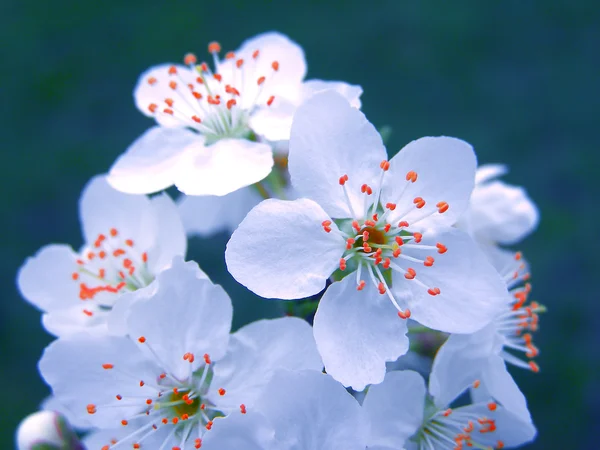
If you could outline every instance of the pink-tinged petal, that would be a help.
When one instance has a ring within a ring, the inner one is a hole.
[[[349,386],[358,391],[362,391],[367,384],[375,384],[383,381],[386,370],[385,363],[396,359],[408,351],[409,342],[406,336],[407,329],[406,321],[398,317],[397,311],[386,296],[379,294],[376,289],[356,290],[355,277],[351,274],[339,282],[335,282],[327,289],[320,302],[314,320],[314,335],[327,372],[345,386]]]
[[[293,185],[300,195],[310,198],[320,204],[331,217],[338,218],[353,217],[340,182],[342,176],[347,175],[346,188],[355,214],[362,217],[364,213],[364,194],[361,194],[361,186],[366,183],[376,190],[381,174],[380,163],[388,158],[379,133],[360,111],[350,105],[347,100],[335,91],[324,91],[314,95],[299,107],[294,117],[290,140],[289,169]]]
[[[69,246],[52,244],[41,248],[36,255],[28,258],[19,270],[17,277],[17,284],[22,296],[29,302],[44,312],[67,309],[79,302],[79,284],[72,278],[72,274],[77,271],[77,256]]]
[[[180,259],[175,259],[172,266],[158,275],[156,280],[158,287],[151,297],[132,302],[126,317],[128,335],[137,340],[143,336],[144,340],[138,344],[141,349],[160,358],[164,368],[179,379],[185,379],[189,374],[190,369],[195,370],[204,365],[203,355],[208,354],[211,359],[218,360],[225,354],[228,343],[232,317],[232,305],[229,297],[222,287],[213,284],[193,266]],[[190,362],[183,357],[190,352],[194,357]]]
[[[133,143],[117,160],[111,168],[107,180],[117,190],[132,194],[141,194],[157,192],[174,184],[176,176],[179,171],[180,160],[189,145],[202,146],[204,141],[200,135],[186,129],[171,129],[159,127],[153,127],[148,130]]]
[[[370,387],[362,405],[371,425],[368,448],[395,449],[401,449],[407,439],[415,433],[422,424],[426,393],[425,381],[418,373],[409,370],[388,372],[382,383]]]
[[[262,199],[257,190],[250,186],[238,190],[224,196],[184,196],[178,201],[179,213],[187,234],[193,236],[208,237],[218,232],[225,231],[231,234],[237,227],[251,209],[260,203]]]
[[[257,402],[257,409],[270,420],[276,433],[276,438],[282,442],[280,449],[333,450],[365,450],[368,434],[368,423],[357,401],[343,387],[330,376],[319,371],[292,371],[280,370],[273,377],[268,387]]]
[[[336,226],[318,204],[308,199],[289,201],[270,199],[264,201],[250,211],[228,242],[225,256],[228,269],[236,280],[258,295],[268,298],[293,299],[311,296],[321,291],[326,286],[326,281],[338,266],[339,260],[345,249],[345,242]],[[330,232],[326,232],[322,224],[329,221]]]
[[[350,104],[354,108],[360,109],[361,105],[360,97],[363,93],[362,86],[354,85],[339,81],[328,81],[313,79],[315,80],[309,80],[303,83],[302,88],[303,99],[307,99],[319,92],[329,90],[335,91],[344,97]]]
[[[273,164],[272,150],[267,144],[259,143],[243,139],[222,139],[207,147],[202,144],[190,146],[181,161],[175,181],[177,188],[182,192],[188,195],[212,195],[223,196],[239,189],[255,183],[266,177],[271,171]]]
[[[392,291],[401,305],[408,307],[412,314],[411,318],[430,328],[451,333],[472,333],[481,329],[491,322],[510,300],[505,283],[483,253],[466,233],[452,228],[424,230],[420,244],[404,244],[402,255],[394,262],[403,269],[413,268],[417,275],[412,279],[407,279],[399,272],[394,272]],[[434,262],[429,266],[425,264],[426,256],[431,256]],[[403,257],[405,255],[415,258],[417,262]]]
[[[382,204],[393,203],[398,206],[386,219],[391,223],[402,220],[408,222],[412,228],[425,228],[430,226],[453,225],[467,207],[474,184],[476,165],[476,158],[472,147],[467,143],[459,139],[448,137],[423,137],[408,144],[390,160],[390,168],[384,179],[384,186],[381,197]],[[421,205],[416,199],[424,200]]]

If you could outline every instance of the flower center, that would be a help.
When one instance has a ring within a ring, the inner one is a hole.
[[[133,240],[128,238],[122,239],[116,228],[111,228],[107,234],[99,234],[94,243],[82,251],[77,262],[77,270],[72,273],[71,277],[73,281],[79,283],[79,298],[84,301],[96,300],[96,306],[102,310],[111,310],[117,297],[113,294],[118,294],[128,291],[134,291],[150,284],[154,278],[148,269],[148,254],[137,249]],[[84,314],[92,316],[94,312],[89,309],[83,309]]]
[[[205,61],[198,64],[197,56],[188,53],[183,60],[190,70],[172,65],[165,73],[147,77],[146,81],[156,95],[155,100],[149,103],[147,108],[155,117],[159,116],[164,121],[177,123],[197,131],[205,136],[207,145],[223,138],[248,138],[253,135],[248,123],[250,115],[256,107],[265,105],[270,107],[276,97],[264,95],[264,88],[279,69],[279,63],[272,60],[269,71],[262,73],[262,65],[258,64],[261,58],[258,48],[246,58],[236,56],[234,52],[227,52],[224,60],[219,61],[218,57],[221,47],[216,41],[208,45],[208,51],[212,54],[214,63],[214,72]]]

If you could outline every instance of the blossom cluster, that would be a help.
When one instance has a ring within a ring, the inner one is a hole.
[[[389,159],[381,135],[360,110],[362,88],[339,81],[305,80],[306,64],[302,48],[285,36],[271,31],[248,40],[237,50],[222,55],[219,43],[210,43],[211,65],[188,53],[181,64],[161,64],[142,73],[133,94],[138,109],[157,122],[119,157],[107,173],[94,177],[82,192],[79,208],[84,244],[76,250],[65,244],[46,245],[20,267],[17,283],[24,298],[43,312],[42,324],[56,339],[45,350],[38,365],[41,375],[52,391],[38,420],[26,419],[18,431],[18,448],[156,449],[357,450],[513,448],[531,441],[537,435],[524,398],[506,364],[538,373],[533,337],[543,306],[530,299],[529,266],[521,253],[507,249],[535,230],[539,213],[523,189],[499,180],[508,171],[503,165],[478,165],[473,147],[461,139],[443,136],[417,138]],[[256,321],[232,332],[232,299],[193,261],[186,260],[187,239],[193,235],[208,236],[220,230],[232,233],[224,255],[228,270],[238,282],[261,297],[291,301],[287,316]],[[56,430],[51,410],[65,417],[77,433]],[[173,186],[182,193],[175,200],[162,191]]]

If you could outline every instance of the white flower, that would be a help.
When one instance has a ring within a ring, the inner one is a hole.
[[[21,268],[18,275],[18,286],[24,298],[44,312],[43,323],[48,331],[58,336],[82,331],[106,332],[106,322],[112,308],[122,294],[147,287],[159,272],[170,265],[174,256],[185,256],[187,242],[175,203],[165,194],[151,198],[121,193],[110,187],[103,176],[93,178],[84,189],[80,201],[80,218],[85,244],[78,253],[66,245],[52,244],[42,248],[34,257],[29,258]]]
[[[297,372],[279,371],[272,379],[268,386],[256,403],[258,411],[244,415],[236,414],[216,421],[211,433],[207,434],[202,446],[202,450],[237,450],[241,449],[266,450],[365,450],[368,433],[368,424],[358,403],[342,386],[328,375],[314,371],[301,371]]]
[[[307,97],[323,89],[335,89],[342,93],[358,107],[361,88],[340,82],[303,81],[306,71],[303,49],[282,34],[269,32],[245,41],[236,52],[227,53],[224,59],[219,60],[220,45],[214,41],[208,48],[214,59],[214,73],[205,62],[199,64],[195,56],[189,53],[184,60],[186,66],[167,64],[154,67],[142,74],[134,93],[137,107],[145,114],[156,119],[160,126],[152,128],[139,138],[116,162],[110,170],[109,182],[117,189],[132,193],[147,193],[159,191],[175,184],[180,191],[192,195],[224,195],[262,180],[269,174],[273,165],[272,147],[265,141],[288,140],[291,120],[297,106]]]
[[[63,417],[58,413],[51,411],[39,411],[28,416],[21,422],[17,430],[16,438],[18,450],[60,449],[79,450],[84,450],[84,447],[79,442],[75,433],[71,430]]]
[[[203,435],[217,417],[253,409],[255,401],[274,370],[280,368],[321,370],[322,366],[308,323],[296,318],[287,318],[260,321],[245,326],[229,337],[233,307],[225,291],[190,269],[190,263],[175,261],[173,267],[162,272],[157,276],[155,292],[150,297],[136,301],[129,307],[126,317],[127,337],[83,334],[60,338],[47,348],[40,363],[40,371],[58,399],[75,414],[88,416],[89,422],[99,429],[107,446],[114,436],[120,444],[143,444],[144,448],[199,448]],[[126,432],[117,430],[115,436],[107,435],[120,425]]]
[[[453,382],[458,384],[464,383],[464,379],[479,379],[487,386],[495,387],[498,391],[495,397],[506,404],[510,403],[502,397],[509,390],[499,388],[505,384],[501,379],[504,371],[497,368],[504,366],[504,362],[535,372],[539,372],[539,366],[533,360],[540,352],[533,343],[532,333],[538,329],[538,313],[544,309],[535,302],[527,303],[527,298],[532,287],[527,281],[529,277],[527,266],[519,252],[515,254],[495,248],[492,258],[510,290],[510,300],[494,320],[488,326],[473,334],[452,334],[437,353],[434,363],[434,369],[438,371],[454,371]],[[513,411],[526,410],[523,400],[519,404],[510,406]]]
[[[414,371],[389,372],[381,384],[371,386],[362,405],[372,425],[368,445],[368,450],[394,450],[404,447],[408,450],[465,450],[471,448],[489,449],[512,448],[530,441],[535,437],[536,431],[531,421],[516,414],[505,405],[498,403],[487,390],[480,398],[476,396],[471,404],[452,408],[451,404],[469,385],[464,386],[458,391],[452,381],[453,373],[436,373],[435,368],[431,376],[428,393],[423,378]],[[512,394],[523,397],[506,371],[506,386]],[[480,380],[471,380],[472,384],[478,387],[473,391],[486,390]]]
[[[385,371],[385,361],[395,360],[408,349],[404,319],[410,317],[431,328],[449,332],[474,332],[489,323],[506,300],[506,287],[485,256],[465,233],[450,227],[466,207],[473,187],[476,162],[472,148],[461,140],[445,137],[420,139],[410,143],[389,161],[379,134],[361,113],[334,91],[315,94],[299,108],[294,119],[290,144],[289,168],[293,186],[304,199],[294,201],[266,200],[250,211],[228,243],[226,254],[228,269],[237,281],[262,297],[289,299],[311,296],[321,291],[332,274],[348,276],[329,287],[322,298],[314,320],[314,334],[328,373],[345,385],[361,391],[366,384],[382,382]]]
[[[469,206],[457,223],[458,227],[468,232],[474,239],[483,244],[501,244],[510,245],[520,241],[532,232],[537,226],[539,219],[539,214],[536,206],[530,199],[523,188],[510,185],[496,179],[509,171],[504,165],[491,164],[480,166],[477,170],[475,181],[475,187],[471,196]]]

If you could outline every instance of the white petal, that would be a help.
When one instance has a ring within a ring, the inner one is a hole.
[[[271,421],[276,432],[276,437],[282,441],[282,449],[289,448],[296,450],[364,450],[366,445],[368,426],[358,402],[338,383],[329,376],[317,371],[309,371],[291,372],[282,370],[275,374],[260,400],[257,403],[261,412]]]
[[[221,139],[211,146],[197,145],[188,148],[181,162],[180,170],[176,177],[175,184],[180,191],[189,195],[215,195],[222,196],[262,180],[269,174],[273,165],[272,149],[266,144],[254,142],[243,139]]]
[[[39,369],[44,379],[51,387],[56,398],[75,415],[87,419],[89,423],[97,427],[106,427],[117,426],[120,421],[146,409],[144,398],[148,398],[156,393],[155,389],[147,385],[140,387],[139,380],[154,380],[163,372],[160,368],[146,359],[129,338],[104,336],[98,337],[83,333],[56,340],[47,347],[39,363]],[[88,413],[87,405],[96,405],[96,411],[93,415]],[[116,398],[117,393],[124,397],[121,405]],[[114,368],[104,369],[104,364],[112,364]]]
[[[322,370],[323,365],[314,340],[311,326],[302,319],[288,317],[278,319],[257,321],[243,327],[232,335],[227,355],[215,365],[212,386],[216,388],[225,387],[227,393],[224,397],[217,396],[212,400],[217,406],[236,409],[243,403],[248,408],[252,408],[255,400],[260,394],[276,369],[300,370],[305,369]]]
[[[198,273],[193,266],[185,263],[180,259],[175,259],[171,268],[160,273],[157,278],[158,288],[150,298],[137,301],[131,304],[126,320],[129,335],[136,340],[143,335],[147,341],[139,346],[143,349],[149,347],[160,359],[165,368],[177,378],[184,379],[189,375],[190,365],[194,371],[204,364],[203,355],[207,352],[213,360],[219,360],[225,353],[229,338],[232,316],[232,307],[231,300],[221,286],[215,285],[205,278],[199,278]],[[187,353],[193,353],[194,361],[190,363],[182,358]]]
[[[153,127],[140,136],[117,160],[111,168],[108,177],[108,182],[116,189],[123,192],[134,194],[152,193],[165,189],[174,184],[179,168],[181,158],[189,145],[194,143],[197,147],[203,145],[203,137],[186,129],[171,129],[159,127]]]
[[[434,399],[437,406],[441,409],[446,407],[476,381],[481,379],[490,359],[494,353],[494,339],[495,331],[493,325],[489,325],[483,329],[475,333],[467,335],[452,334],[436,353],[429,381],[429,390]]]
[[[301,195],[312,199],[321,205],[330,216],[337,218],[352,217],[339,180],[344,175],[348,175],[347,187],[353,209],[358,216],[363,216],[364,196],[360,191],[360,185],[367,183],[375,190],[381,172],[380,163],[388,158],[379,133],[360,111],[354,108],[339,93],[332,91],[325,91],[316,94],[299,107],[294,117],[290,141],[289,167],[292,183]]]
[[[286,450],[290,447],[285,446],[275,438],[275,431],[270,423],[264,415],[249,410],[246,414],[241,414],[234,413],[214,421],[210,433],[206,433],[202,440],[202,450]]]
[[[423,228],[434,225],[453,225],[467,207],[474,184],[474,179],[477,162],[472,146],[459,139],[448,137],[424,137],[409,143],[390,160],[390,168],[385,176],[382,194],[382,204],[393,203],[398,207],[387,217],[390,223],[400,220],[406,220],[413,227]],[[418,210],[413,202],[416,197],[421,197],[425,202],[425,206]],[[449,207],[446,212],[439,214],[437,204],[445,201]],[[412,171],[418,175],[414,183],[406,180],[407,174]]]
[[[302,87],[303,93],[303,98],[306,99],[319,92],[326,90],[334,90],[345,98],[350,104],[354,108],[360,109],[361,105],[360,97],[363,93],[362,86],[354,85],[339,81],[327,81],[315,79],[313,80],[309,80],[303,83]]]
[[[252,113],[249,122],[250,128],[257,134],[270,141],[289,140],[293,117],[297,107],[294,103],[279,97],[271,106],[262,107]]]
[[[380,383],[384,379],[387,361],[393,361],[408,351],[409,342],[406,334],[407,330],[406,322],[397,316],[397,311],[386,296],[383,296],[369,286],[362,291],[357,291],[354,275],[349,275],[341,281],[333,283],[322,297],[314,319],[314,335],[327,372],[345,386],[349,386],[358,391],[362,391],[366,385]]]
[[[22,296],[28,301],[43,311],[51,311],[69,308],[79,302],[79,284],[72,280],[71,276],[77,269],[77,256],[69,246],[63,245],[51,244],[40,249],[35,256],[28,258],[19,270],[17,277],[17,284]]]
[[[97,304],[84,304],[78,299],[73,299],[73,306],[65,309],[55,310],[43,315],[42,322],[45,329],[50,333],[58,337],[83,332],[98,335],[107,334],[106,319],[107,321],[108,312],[99,308]]]
[[[118,427],[93,431],[85,437],[83,441],[86,449],[93,450],[100,450],[106,446],[115,447],[114,442],[119,442],[118,447],[127,448],[132,448],[133,444],[139,442],[143,436],[141,446],[142,449],[159,449],[167,439],[169,444],[164,447],[168,449],[175,445],[180,444],[180,439],[174,438],[171,432],[173,428],[171,425],[160,426],[157,430],[153,430],[146,420],[138,420],[129,421],[127,426],[118,425]],[[147,425],[147,431],[140,432],[132,437],[128,438],[134,431],[144,425]]]
[[[414,434],[422,424],[425,403],[426,389],[424,380],[418,373],[411,371],[396,371],[388,373],[382,383],[370,387],[363,403],[362,407],[370,421],[371,427],[368,445],[369,449],[373,448],[400,449],[408,438]]]
[[[508,245],[516,243],[528,235],[536,228],[539,221],[539,214],[536,206],[530,199],[523,188],[509,185],[498,180],[476,186],[472,194],[469,209],[466,214],[470,232],[479,240],[497,242]]]
[[[157,273],[171,264],[173,257],[178,256],[185,257],[187,246],[187,240],[183,224],[176,203],[165,193],[151,198],[151,208],[157,223],[156,229],[157,229],[154,245],[148,251],[148,262],[149,268],[152,273]]]
[[[223,196],[184,196],[178,201],[179,213],[185,229],[188,235],[206,237],[221,231],[233,232],[250,210],[263,199],[253,187],[247,187]]]
[[[289,201],[269,199],[261,203],[251,211],[233,234],[227,245],[225,256],[228,269],[236,280],[258,295],[268,298],[294,299],[311,296],[321,291],[325,286],[327,278],[335,271],[345,248],[345,242],[334,223],[331,224],[332,232],[326,233],[321,224],[330,218],[319,205],[308,199]]]
[[[476,172],[475,179],[475,184],[477,185],[488,181],[508,173],[508,166],[501,164],[483,164],[478,167]]]
[[[424,260],[426,256],[433,256],[435,263],[430,267],[398,258],[397,263],[404,268],[413,267],[417,274],[415,280],[407,280],[397,272],[394,273],[392,290],[397,299],[409,308],[413,319],[430,328],[451,333],[472,333],[484,327],[492,321],[510,299],[504,282],[475,243],[464,232],[451,228],[435,230],[424,230],[420,250],[410,248],[412,256],[419,256]],[[448,249],[444,254],[438,254],[435,247],[436,243],[442,243]],[[437,295],[429,295],[428,290],[438,287],[441,292]],[[429,245],[434,249],[424,249]]]

